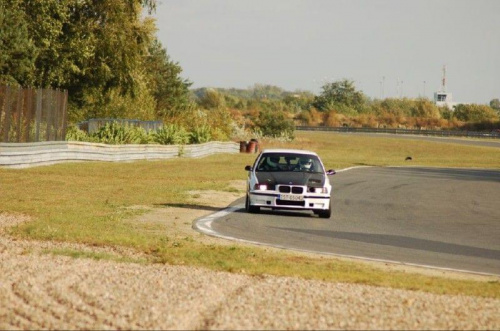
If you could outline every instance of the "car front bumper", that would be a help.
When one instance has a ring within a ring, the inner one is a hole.
[[[276,209],[314,210],[329,210],[331,201],[330,195],[326,194],[316,194],[312,193],[304,194],[293,194],[292,196],[298,200],[282,200],[281,198],[282,194],[272,191],[249,191],[249,199],[250,205],[257,207],[266,207]]]

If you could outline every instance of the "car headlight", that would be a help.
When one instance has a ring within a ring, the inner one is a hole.
[[[324,194],[328,193],[328,191],[327,187],[310,187],[309,190],[310,192],[315,193],[324,193]]]
[[[254,189],[257,190],[263,191],[267,190],[267,185],[265,184],[255,184]]]

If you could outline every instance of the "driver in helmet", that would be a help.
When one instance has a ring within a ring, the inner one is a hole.
[[[312,171],[313,169],[313,160],[310,158],[305,158],[305,157],[299,159],[299,169],[302,171]]]

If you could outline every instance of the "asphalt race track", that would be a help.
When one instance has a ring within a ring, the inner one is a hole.
[[[392,138],[396,139],[417,140],[423,140],[433,142],[445,143],[475,146],[493,147],[500,148],[500,139],[493,139],[489,140],[485,139],[458,138],[446,137],[426,136],[412,135],[392,134],[378,133],[343,133],[331,132],[332,134],[349,135],[358,135],[376,137]]]
[[[286,248],[413,264],[500,275],[500,171],[473,169],[455,169],[412,167],[365,167],[337,173],[330,178],[334,187],[333,198],[334,207],[331,219],[321,219],[309,212],[272,211],[263,209],[259,214],[249,214],[240,208],[217,219],[210,223],[213,234]]]

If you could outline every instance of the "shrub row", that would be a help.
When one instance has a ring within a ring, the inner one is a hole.
[[[102,127],[94,133],[90,134],[80,129],[75,126],[71,126],[68,130],[66,136],[66,141],[78,141],[111,144],[158,144],[167,145],[174,144],[178,145],[204,143],[212,140],[211,128],[205,125],[197,128],[190,132],[181,125],[175,124],[168,124],[164,125],[155,131],[147,131],[143,128],[129,125],[122,125],[115,122],[111,122]]]

